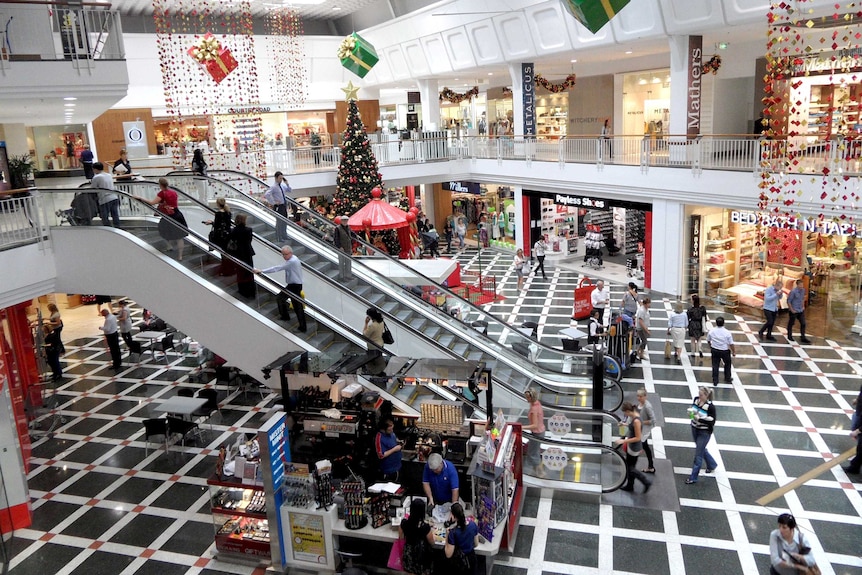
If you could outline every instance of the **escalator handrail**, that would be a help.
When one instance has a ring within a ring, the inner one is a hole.
[[[577,440],[570,441],[556,438],[550,438],[546,437],[540,438],[537,437],[529,431],[523,429],[522,433],[527,436],[529,441],[538,441],[541,443],[568,449],[577,448],[591,449],[593,450],[597,449],[610,455],[617,457],[620,461],[623,469],[627,468],[625,461],[625,456],[617,449],[599,442],[588,442]],[[605,493],[617,490],[627,481],[627,473],[623,473],[620,482],[607,488],[602,487],[602,492]],[[541,478],[547,481],[547,478]]]

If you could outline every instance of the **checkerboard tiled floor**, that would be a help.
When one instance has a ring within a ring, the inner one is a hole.
[[[823,574],[862,575],[862,501],[859,476],[848,477],[837,467],[763,508],[754,500],[848,448],[849,402],[858,393],[862,368],[862,346],[858,340],[836,341],[814,338],[812,345],[801,347],[779,337],[776,343],[761,343],[753,335],[760,321],[741,316],[727,317],[738,348],[734,386],[719,386],[715,393],[719,420],[710,450],[721,465],[713,477],[703,476],[696,485],[684,485],[694,455],[685,410],[699,385],[710,383],[708,358],[685,357],[680,365],[663,359],[664,326],[671,302],[661,301],[653,308],[653,325],[658,327],[648,360],[627,372],[623,384],[628,395],[644,386],[663,409],[665,424],[652,434],[657,457],[671,460],[681,512],[667,511],[573,500],[567,493],[529,489],[516,551],[497,557],[494,573],[512,575],[625,573],[642,574],[768,574],[768,537],[778,513],[790,509],[812,541]],[[223,419],[215,418],[215,432],[199,443],[145,456],[140,420],[150,416],[152,405],[174,395],[181,386],[201,387],[187,380],[195,362],[172,354],[168,365],[149,362],[112,374],[102,341],[94,336],[67,342],[66,379],[57,394],[66,420],[54,439],[41,439],[34,444],[34,467],[28,476],[34,508],[34,526],[16,533],[12,543],[12,575],[81,574],[251,574],[256,569],[213,561],[212,530],[204,481],[214,466],[213,448],[240,433],[253,431],[261,424],[274,397],[221,392]],[[555,269],[546,282],[531,276],[525,291],[518,293],[509,255],[483,252],[483,269],[497,275],[504,300],[487,307],[513,323],[538,320],[540,338],[558,346],[557,331],[571,324],[571,294],[580,277],[574,272]],[[457,255],[465,267],[477,269],[475,250]],[[612,285],[613,295],[618,299],[623,287]]]

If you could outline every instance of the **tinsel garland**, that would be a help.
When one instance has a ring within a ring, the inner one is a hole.
[[[184,119],[196,116],[213,117],[215,125],[231,131],[228,125],[242,124],[242,137],[234,131],[212,134],[211,147],[217,138],[230,140],[242,138],[243,149],[247,152],[245,169],[261,177],[266,177],[266,169],[262,134],[249,133],[261,124],[260,113],[254,110],[260,105],[257,66],[254,52],[253,25],[249,0],[228,3],[217,0],[153,0],[153,12],[163,85],[166,110],[173,121],[171,127],[180,134]],[[221,45],[229,45],[238,66],[217,85],[188,52],[189,48],[201,45],[201,41],[209,32]],[[189,158],[184,157],[184,147],[174,145],[174,162],[177,166],[188,167]],[[241,108],[251,110],[249,114],[231,116],[231,123],[217,120],[231,108]]]
[[[448,101],[456,104],[466,100],[470,100],[479,94],[479,90],[477,86],[474,86],[473,88],[463,94],[457,93],[445,86],[439,95],[439,101]]]
[[[716,76],[722,64],[722,58],[717,54],[712,56],[709,60],[702,64],[701,69],[704,74],[710,73]]]
[[[765,77],[764,116],[768,123],[767,139],[761,147],[761,174],[759,207],[770,215],[799,217],[797,204],[803,202],[820,206],[820,221],[836,221],[852,224],[854,217],[847,213],[854,210],[860,199],[855,189],[848,185],[849,178],[840,172],[845,155],[846,139],[831,140],[831,135],[839,132],[832,126],[831,134],[809,127],[810,113],[809,94],[796,94],[800,88],[810,90],[799,78],[811,75],[811,70],[805,64],[815,58],[832,64],[835,68],[824,74],[830,82],[820,86],[821,92],[841,85],[842,79],[835,75],[857,71],[842,68],[840,54],[859,53],[858,19],[849,17],[859,10],[859,2],[833,5],[834,13],[816,18],[811,16],[817,6],[810,0],[799,0],[795,2],[772,3],[767,16],[767,73]],[[804,161],[811,145],[825,146],[826,157],[833,159],[826,165]],[[817,110],[833,122],[837,121],[835,102],[831,99]],[[830,23],[825,27],[815,27],[818,21]],[[805,193],[812,188],[819,188],[819,193]],[[839,148],[832,152],[833,145]]]
[[[576,74],[569,74],[561,83],[555,84],[550,82],[541,75],[537,73],[535,76],[536,85],[537,84],[552,93],[560,93],[574,87],[576,83]]]

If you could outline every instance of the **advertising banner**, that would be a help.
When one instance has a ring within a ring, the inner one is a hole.
[[[135,159],[148,158],[149,152],[147,141],[146,128],[144,122],[138,121],[132,122],[123,122],[123,126],[125,146],[129,159]]]
[[[523,121],[524,125],[523,132],[525,136],[536,136],[535,90],[535,68],[533,63],[522,63],[522,86],[523,108]]]
[[[700,134],[701,128],[702,86],[702,69],[703,59],[702,36],[689,36],[688,57],[687,92],[687,103],[686,134],[691,138]]]

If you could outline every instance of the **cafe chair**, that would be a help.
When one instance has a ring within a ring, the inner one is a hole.
[[[159,443],[164,442],[165,450],[167,452],[169,448],[169,439],[170,433],[167,419],[163,418],[152,418],[148,419],[144,419],[143,422],[145,433],[145,456],[148,456],[148,449],[151,438],[160,438]]]
[[[190,388],[182,387],[177,392],[177,396],[184,397],[194,397],[194,390]]]
[[[532,329],[531,337],[538,340],[538,331],[539,323],[531,321],[527,321],[522,323],[522,327],[526,329]]]
[[[175,333],[169,333],[162,338],[162,340],[151,345],[150,349],[149,349],[153,356],[154,361],[155,359],[155,352],[161,352],[164,357],[165,363],[168,363],[167,351],[169,350],[174,351],[175,346],[174,341]]]
[[[185,446],[185,441],[189,434],[197,433],[199,430],[197,423],[179,418],[168,416],[166,419],[168,423],[169,435],[179,435],[182,445]]]
[[[349,547],[344,545],[342,539],[341,548],[334,550],[341,560],[340,568],[335,571],[341,575],[367,575],[366,572],[359,568],[354,566],[353,561],[355,559],[360,559],[363,554],[361,549]]]
[[[562,341],[562,346],[564,351],[572,352],[576,352],[580,351],[580,341],[573,339],[568,339],[564,338]]]
[[[218,398],[218,391],[215,389],[206,388],[198,390],[197,397],[207,399],[206,403],[199,409],[192,413],[192,417],[204,417],[209,426],[211,432],[212,430],[212,426],[211,419],[213,414],[217,411],[221,417],[221,413]]]

